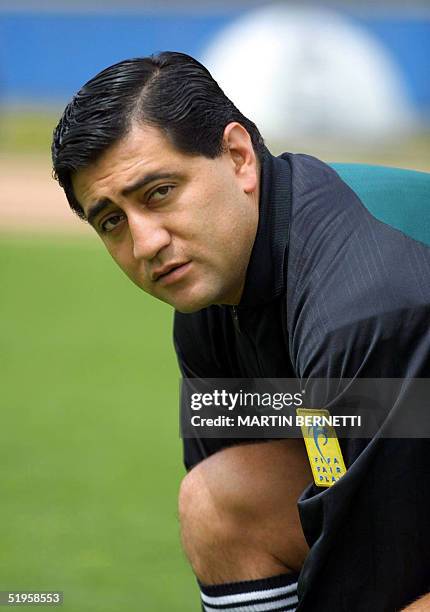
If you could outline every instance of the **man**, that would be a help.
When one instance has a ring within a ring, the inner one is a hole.
[[[124,61],[103,71],[82,88],[67,107],[54,134],[53,153],[54,172],[75,212],[93,226],[116,262],[137,286],[175,307],[175,345],[183,376],[205,378],[356,378],[425,378],[430,366],[430,250],[425,244],[379,221],[366,209],[386,197],[408,207],[408,219],[421,209],[430,184],[427,174],[346,166],[336,168],[353,189],[332,168],[309,156],[285,154],[276,159],[269,153],[256,126],[239,112],[200,63],[182,53],[163,53],[155,57]],[[334,486],[322,490],[314,485],[303,440],[185,439],[185,463],[189,471],[180,488],[180,513],[183,545],[200,585],[204,611],[390,611],[402,608],[430,590],[430,550],[429,493],[425,477],[430,474],[430,460],[426,440],[385,440],[378,436],[371,440],[341,440],[347,472]],[[430,606],[429,596],[409,609],[424,610]]]

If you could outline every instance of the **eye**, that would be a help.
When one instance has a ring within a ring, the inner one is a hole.
[[[113,214],[103,221],[100,225],[100,229],[102,233],[107,233],[112,231],[113,230],[124,220],[125,216],[124,214]]]
[[[148,200],[150,202],[158,202],[162,200],[167,197],[170,193],[174,186],[170,185],[162,185],[153,190],[149,195]]]

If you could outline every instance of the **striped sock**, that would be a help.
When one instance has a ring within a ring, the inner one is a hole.
[[[288,573],[264,579],[206,586],[200,584],[202,605],[202,611],[207,612],[294,612],[298,603],[297,590],[298,573]]]

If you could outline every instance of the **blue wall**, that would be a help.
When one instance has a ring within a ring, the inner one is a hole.
[[[404,76],[412,100],[418,107],[430,113],[430,16],[426,19],[411,18],[357,19],[365,27],[389,50],[392,57],[400,67]]]
[[[223,27],[240,14],[239,9],[229,11],[212,13],[172,13],[100,14],[4,12],[0,14],[0,100],[8,103],[16,101],[45,102],[62,102],[70,97],[85,81],[107,65],[128,57],[140,56],[167,49],[183,51],[199,57],[207,43]],[[430,88],[429,69],[430,47],[430,16],[425,20],[406,16],[400,18],[369,18],[355,18],[383,42],[403,71],[410,98],[423,113],[430,113]]]
[[[67,98],[95,73],[112,63],[130,57],[142,56],[163,50],[176,50],[199,56],[211,37],[231,19],[231,15],[196,15],[172,14],[160,15],[152,14],[120,15],[83,14],[54,14],[0,13],[0,97],[4,100],[62,100]]]

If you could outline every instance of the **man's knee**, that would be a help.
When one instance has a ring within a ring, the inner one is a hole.
[[[197,576],[205,582],[221,580],[221,574],[227,574],[231,580],[244,580],[271,575],[299,567],[306,552],[306,547],[300,525],[296,505],[297,497],[308,481],[308,467],[302,468],[301,449],[295,441],[283,442],[279,441],[233,447],[219,452],[197,465],[182,481],[179,498],[179,512],[183,546]],[[295,485],[288,476],[288,466],[294,471]]]
[[[250,502],[251,494],[250,485],[244,473],[239,487],[238,475],[233,473],[233,465],[234,457],[226,450],[217,453],[199,464],[190,471],[182,481],[179,493],[179,515],[184,549],[188,553],[197,547],[201,549],[212,547],[231,547],[237,544],[247,527],[253,523],[253,506]],[[252,539],[252,534],[247,533],[248,541]]]
[[[235,530],[231,528],[231,524],[234,520],[234,514],[229,507],[227,498],[221,505],[220,492],[216,492],[209,481],[205,462],[202,462],[188,473],[182,481],[179,493],[179,516],[181,528],[181,536],[183,548],[197,576],[200,577],[205,574],[204,566],[213,563],[215,557],[220,549],[226,549],[228,542],[228,533],[233,536]]]

